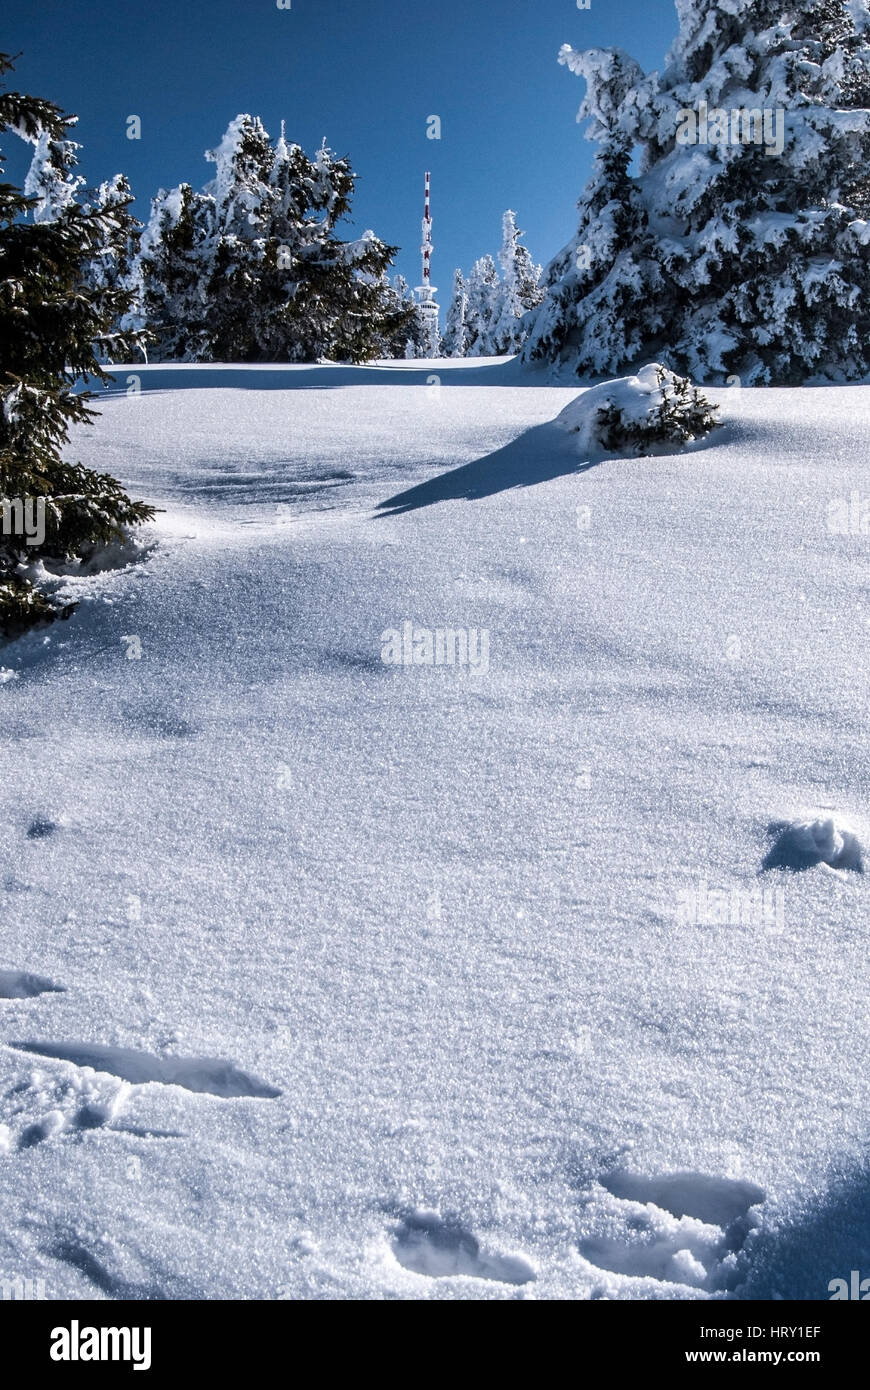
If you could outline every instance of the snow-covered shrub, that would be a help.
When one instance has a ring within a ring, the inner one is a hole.
[[[636,375],[605,382],[586,390],[563,410],[557,420],[561,428],[578,435],[578,448],[586,455],[602,452],[636,456],[670,452],[704,437],[718,424],[714,414],[718,409],[690,382],[656,362],[642,368]]]

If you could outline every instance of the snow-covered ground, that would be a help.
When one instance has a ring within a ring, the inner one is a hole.
[[[778,868],[773,824],[832,819],[867,847],[870,538],[857,521],[870,496],[870,388],[717,391],[725,427],[682,456],[584,463],[554,420],[577,390],[547,386],[509,362],[372,367],[124,369],[71,453],[163,507],[141,563],[68,582],[76,616],[1,651],[0,881],[0,1279],[44,1279],[48,1298],[828,1298],[829,1281],[869,1268],[868,878],[852,868]],[[433,664],[449,627],[468,636],[473,665]],[[407,624],[422,664],[404,665]]]

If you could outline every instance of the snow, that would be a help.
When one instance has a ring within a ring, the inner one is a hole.
[[[35,222],[50,222],[59,218],[74,201],[77,192],[84,184],[84,178],[70,172],[75,163],[75,151],[81,147],[76,142],[56,139],[45,129],[33,140],[34,151],[23,189],[26,197],[36,199],[32,214]]]
[[[206,190],[212,195],[227,224],[233,219],[236,202],[240,202],[245,210],[250,211],[257,206],[256,198],[263,190],[255,185],[256,175],[252,159],[246,162],[243,147],[246,138],[263,143],[267,139],[264,128],[258,118],[239,113],[229,124],[218,146],[206,153],[206,159],[216,165],[215,177]]]
[[[138,563],[60,577],[75,616],[2,649],[0,799],[5,859],[0,887],[0,1279],[45,1279],[48,1297],[476,1299],[828,1297],[828,1281],[867,1267],[867,880],[836,846],[867,845],[867,535],[829,528],[831,502],[868,490],[869,388],[713,389],[724,425],[688,454],[584,463],[556,417],[579,394],[501,361],[376,364],[370,368],[122,367],[94,426],[77,428],[70,453],[162,507]],[[487,631],[490,669],[383,663],[381,634],[404,625]],[[705,901],[735,894],[746,911],[692,920],[680,907],[703,890]],[[761,866],[795,824],[812,863]],[[760,893],[781,894],[782,912],[752,914]]]
[[[582,456],[599,458],[606,453],[607,429],[602,427],[601,414],[611,407],[617,411],[623,429],[630,430],[637,427],[652,427],[658,411],[671,398],[680,379],[661,364],[651,363],[639,369],[636,374],[603,382],[582,392],[564,408],[557,421],[560,428],[575,436],[575,447]],[[668,447],[664,444],[650,446],[653,452],[665,452]]]
[[[859,837],[851,830],[840,824],[831,817],[804,822],[798,821],[790,825],[771,827],[777,839],[765,861],[771,867],[783,866],[803,869],[822,864],[838,869],[848,869],[863,873],[863,854]]]

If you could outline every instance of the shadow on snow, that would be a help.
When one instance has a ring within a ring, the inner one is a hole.
[[[450,500],[475,500],[513,489],[529,487],[565,476],[581,474],[602,463],[637,463],[640,459],[597,454],[584,461],[578,452],[576,437],[565,432],[551,421],[531,428],[505,446],[488,455],[434,477],[396,494],[379,504],[379,515],[395,515]],[[641,461],[660,466],[732,441],[734,427],[731,421],[705,439],[669,455],[641,456]]]

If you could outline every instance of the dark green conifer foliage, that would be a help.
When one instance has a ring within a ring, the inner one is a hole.
[[[94,418],[88,403],[93,393],[75,391],[76,383],[88,376],[107,381],[100,358],[136,347],[135,339],[114,331],[131,305],[131,291],[108,282],[97,288],[89,279],[89,268],[99,257],[120,258],[126,253],[132,224],[126,193],[92,204],[81,204],[75,197],[77,182],[70,176],[76,160],[69,132],[74,120],[49,101],[6,90],[0,92],[0,134],[10,130],[35,144],[42,138],[48,153],[47,170],[56,174],[63,197],[49,207],[48,176],[45,200],[29,198],[11,184],[0,181],[0,507],[7,504],[0,515],[0,637],[14,637],[40,621],[50,620],[68,611],[35,585],[27,569],[40,561],[47,564],[87,558],[100,546],[123,537],[126,528],[151,519],[153,509],[128,497],[116,480],[62,459],[71,426]],[[43,498],[46,535],[36,546],[12,530],[13,505]],[[0,77],[12,68],[10,56],[0,53]]]

